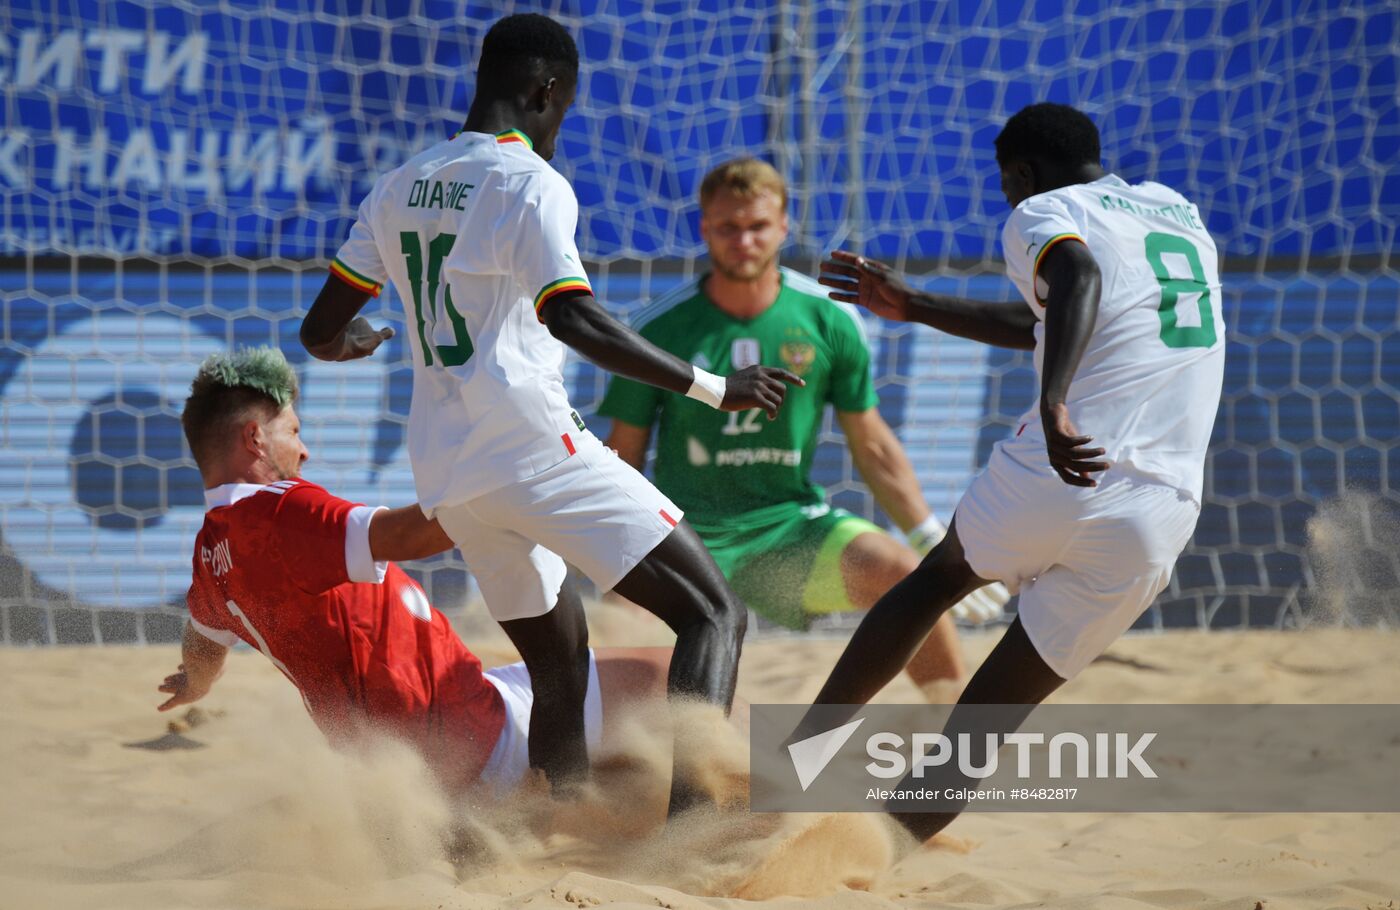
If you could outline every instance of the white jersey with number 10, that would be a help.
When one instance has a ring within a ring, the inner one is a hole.
[[[464,132],[423,152],[380,178],[361,204],[356,222],[331,271],[350,284],[376,294],[385,282],[392,280],[402,304],[415,369],[408,444],[420,504],[430,513],[438,507],[459,504],[545,471],[570,455],[567,433],[577,431],[561,375],[565,349],[536,318],[539,308],[556,294],[590,290],[576,247],[577,201],[568,182],[533,151],[528,137],[514,130],[497,135]]]
[[[1037,271],[1047,251],[1064,240],[1084,242],[1102,274],[1101,297],[1096,324],[1068,392],[1068,411],[1080,432],[1093,437],[1117,470],[1132,471],[1182,490],[1201,502],[1203,464],[1221,394],[1225,343],[1217,252],[1196,207],[1175,191],[1157,183],[1129,184],[1112,174],[1093,182],[1065,187],[1025,199],[1014,211],[1002,233],[1008,275],[1037,316],[1035,362],[1037,374],[1043,376],[1045,297],[1047,286]],[[1005,453],[1028,467],[1049,469],[1038,406],[1031,408],[1018,435],[1001,443]]]

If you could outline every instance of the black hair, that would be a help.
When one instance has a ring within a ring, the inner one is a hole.
[[[537,68],[542,67],[552,76],[577,77],[579,59],[577,47],[571,35],[563,26],[546,16],[532,13],[509,15],[495,23],[485,35],[477,71],[477,92],[492,97],[508,95],[517,90],[521,82],[536,74]]]
[[[1067,105],[1045,102],[1027,106],[1011,117],[995,140],[996,155],[999,162],[1042,160],[1054,165],[1073,167],[1084,164],[1099,164],[1101,160],[1100,139],[1098,129],[1090,118],[1080,111]]]
[[[232,430],[255,414],[267,419],[273,418],[284,408],[294,403],[298,394],[298,385],[295,373],[279,349],[263,346],[227,354],[213,354],[204,360],[193,382],[181,416],[182,427],[195,460],[203,468],[213,465],[227,445]]]

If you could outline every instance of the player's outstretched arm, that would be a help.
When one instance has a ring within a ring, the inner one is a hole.
[[[858,472],[870,489],[876,501],[906,535],[910,547],[922,558],[945,536],[946,528],[929,509],[908,456],[893,431],[874,407],[864,412],[837,412],[836,416],[844,434]],[[981,623],[1000,617],[1010,596],[1002,584],[994,582],[971,593],[951,608],[954,618]]]
[[[1101,277],[1097,264],[1084,243],[1072,239],[1055,245],[1045,255],[1037,274],[1049,286],[1045,299],[1045,343],[1040,408],[1050,464],[1066,484],[1084,487],[1098,486],[1092,475],[1108,468],[1108,463],[1100,460],[1105,454],[1104,448],[1089,448],[1092,437],[1082,434],[1069,417],[1066,401],[1068,391],[1094,327],[1100,303]]]
[[[436,520],[426,518],[418,504],[396,509],[384,509],[375,513],[370,522],[368,533],[371,557],[377,562],[388,561],[398,562],[426,558],[453,548],[454,543]]]
[[[928,517],[929,512],[912,465],[905,451],[892,430],[875,407],[864,411],[836,411],[836,417],[845,437],[854,463],[861,477],[869,487],[876,501],[902,531],[909,533]]]
[[[918,322],[950,334],[1005,348],[1034,350],[1035,317],[1023,303],[982,301],[916,291],[887,265],[838,249],[821,266],[820,283],[832,289],[829,295],[834,300],[857,304],[882,317],[897,321]]]
[[[393,328],[374,329],[367,319],[357,315],[372,295],[331,276],[326,281],[301,326],[300,339],[307,352],[318,359],[335,362],[362,358],[371,355],[382,342],[394,337]]]
[[[629,378],[704,401],[717,409],[732,411],[761,408],[773,419],[784,399],[787,384],[806,385],[803,380],[786,370],[760,366],[750,367],[725,377],[716,377],[657,347],[607,313],[590,293],[555,296],[544,303],[539,315],[553,336],[602,368]]]
[[[221,673],[229,649],[199,633],[187,622],[184,632],[182,647],[182,662],[176,673],[167,676],[157,690],[170,696],[165,702],[158,706],[158,711],[166,711],[197,701],[205,696]]]

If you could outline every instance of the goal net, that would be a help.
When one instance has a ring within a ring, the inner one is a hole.
[[[790,266],[810,272],[824,251],[843,246],[881,257],[935,288],[987,299],[1010,298],[997,243],[1006,214],[991,143],[1005,117],[1038,99],[1074,103],[1100,124],[1106,166],[1131,181],[1159,179],[1197,202],[1223,254],[1228,375],[1206,472],[1206,502],[1195,539],[1141,627],[1288,627],[1343,603],[1351,620],[1395,622],[1400,415],[1400,274],[1392,258],[1400,209],[1399,13],[1392,2],[1227,3],[970,0],[939,2],[464,3],[250,0],[85,3],[12,0],[0,7],[0,299],[0,642],[160,642],[178,637],[203,494],[177,420],[195,366],[205,354],[243,344],[279,344],[301,373],[309,476],[350,499],[399,505],[414,497],[404,441],[411,375],[400,335],[369,361],[335,366],[307,360],[295,333],[373,177],[456,130],[471,96],[474,63],[485,28],[506,12],[553,13],[579,37],[582,83],[553,164],[573,182],[581,205],[579,241],[601,299],[624,317],[706,267],[695,194],[706,170],[743,152],[772,160],[792,185]],[[881,411],[907,447],[930,505],[946,519],[970,479],[1036,392],[1027,358],[873,318],[868,320]],[[886,525],[829,421],[813,470],[836,504]],[[452,610],[474,598],[470,576],[455,556],[411,566],[438,605]],[[605,376],[572,359],[565,377],[586,418],[603,394]],[[388,290],[367,315],[399,326],[400,306]]]

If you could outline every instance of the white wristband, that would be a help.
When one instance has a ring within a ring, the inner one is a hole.
[[[727,384],[726,378],[708,372],[697,367],[693,367],[694,378],[691,386],[686,393],[687,397],[703,402],[713,408],[720,408],[724,398]]]
[[[911,547],[923,556],[946,535],[946,528],[934,514],[930,513],[926,519],[907,533],[906,537]]]

